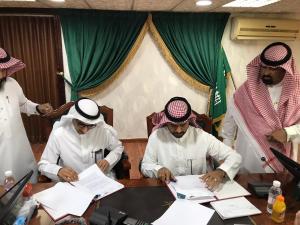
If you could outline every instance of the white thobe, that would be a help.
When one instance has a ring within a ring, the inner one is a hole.
[[[211,135],[199,128],[190,126],[182,138],[175,138],[170,132],[167,127],[160,128],[156,130],[150,135],[142,163],[141,168],[143,174],[148,177],[157,177],[157,173],[160,168],[165,167],[171,171],[173,175],[177,176],[181,175],[198,174],[203,174],[207,172],[207,164],[206,157],[210,156],[219,161],[224,160],[224,162],[218,168],[224,171],[230,179],[233,179],[237,172],[238,172],[241,161],[241,156]]]
[[[263,165],[266,163],[260,159],[265,156],[264,152],[256,141],[251,134],[246,125],[242,116],[239,111],[234,104],[233,99],[228,103],[227,110],[223,123],[223,127],[221,133],[222,138],[223,136],[223,142],[227,145],[234,148],[237,152],[241,154],[243,160],[240,171],[242,173],[272,173],[273,171],[270,167],[266,166],[264,169]],[[280,99],[282,88],[282,82],[278,84],[273,86],[269,86],[268,89],[270,96],[271,100],[275,110],[279,109],[278,108],[278,104]],[[285,129],[287,133],[287,139],[291,141],[297,137],[300,137],[300,129],[299,125],[294,125],[286,128]],[[236,141],[234,140],[236,135]]]
[[[106,149],[110,151],[110,152],[105,158],[110,165],[107,174],[108,176],[113,177],[111,170],[121,157],[123,151],[123,147],[117,136],[117,132],[110,126],[104,123],[98,125],[83,135],[78,134],[74,127],[71,120],[68,123],[52,131],[44,151],[38,164],[39,166],[39,171],[44,175],[54,180],[59,180],[57,175],[59,170],[63,167],[69,167],[79,173],[93,164],[97,161],[104,158],[103,151],[97,151]],[[60,158],[58,166],[57,164],[58,158]]]
[[[28,140],[21,116],[21,112],[28,115],[37,114],[36,108],[37,104],[32,102],[25,97],[22,89],[17,82],[17,81],[12,78],[8,77],[2,88],[0,90],[0,157],[0,183],[2,184],[4,180],[4,172],[8,170],[12,170],[15,179],[18,180],[31,170],[35,170],[30,182],[36,182],[37,178],[37,166],[30,144]]]

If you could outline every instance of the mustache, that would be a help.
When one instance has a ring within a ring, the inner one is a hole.
[[[271,76],[267,75],[263,75],[261,78],[263,83],[268,85],[269,84],[273,84],[273,78]]]
[[[179,133],[175,132],[172,134],[176,137],[180,137],[184,135],[185,133],[186,132],[181,132]]]

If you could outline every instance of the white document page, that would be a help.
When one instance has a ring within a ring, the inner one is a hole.
[[[214,209],[215,209],[222,219],[227,219],[239,217],[254,215],[259,214],[262,212],[258,209],[244,197],[240,197],[238,198],[234,198],[223,200],[212,202],[210,203]]]
[[[55,220],[59,218],[68,214],[76,215],[77,216],[81,216],[85,211],[94,197],[94,194],[89,193],[81,190],[75,187],[68,183],[59,182],[54,186],[50,188],[38,193],[33,196],[38,202],[42,204],[51,217]],[[51,209],[48,212],[47,209]]]
[[[220,186],[214,193],[217,199],[222,200],[220,199],[224,199],[236,197],[247,196],[251,194],[248,191],[235,181],[228,180],[228,181],[220,185]]]
[[[185,224],[192,225],[204,225],[208,224],[209,221],[214,213],[214,210],[211,209],[190,201],[184,200],[176,200],[162,216],[151,224],[156,225],[181,225]]]
[[[94,164],[79,174],[79,180],[71,183],[78,188],[82,189],[87,190],[91,193],[93,193],[94,197],[96,196],[96,200],[104,197],[125,187],[124,186],[124,185],[106,176],[99,168],[96,164]]]
[[[214,197],[214,193],[205,187],[205,183],[201,180],[199,175],[187,175],[185,176],[176,176],[177,181],[175,182],[171,182],[167,185],[176,199],[180,199],[179,198],[177,194],[186,196],[185,197],[185,199],[192,200],[197,203],[202,203],[212,201],[217,199]]]

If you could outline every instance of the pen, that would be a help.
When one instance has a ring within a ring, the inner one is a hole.
[[[189,162],[190,160],[190,174],[193,175],[193,171],[192,160],[194,159],[188,159]]]
[[[97,154],[100,153],[101,153],[101,155],[100,159],[103,159],[103,154],[102,149],[100,149],[91,153],[94,153],[95,161],[96,164],[97,162]]]
[[[94,198],[94,200],[97,200],[100,196],[101,198],[101,194],[96,194]]]
[[[68,181],[66,182],[68,183],[72,186],[75,187],[75,185]]]

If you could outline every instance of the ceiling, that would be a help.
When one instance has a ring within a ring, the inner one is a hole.
[[[36,2],[28,2],[6,1],[0,0],[0,7],[7,7],[11,8],[15,7],[20,8],[62,8],[85,9],[114,10],[124,10],[147,11],[170,11],[201,12],[226,12],[237,13],[244,12],[269,13],[300,13],[300,0],[281,0],[281,1],[264,7],[258,8],[224,8],[221,6],[233,0],[212,0],[213,2],[210,6],[202,7],[195,7],[195,0],[66,0],[62,3],[56,2],[49,0],[36,0]]]

